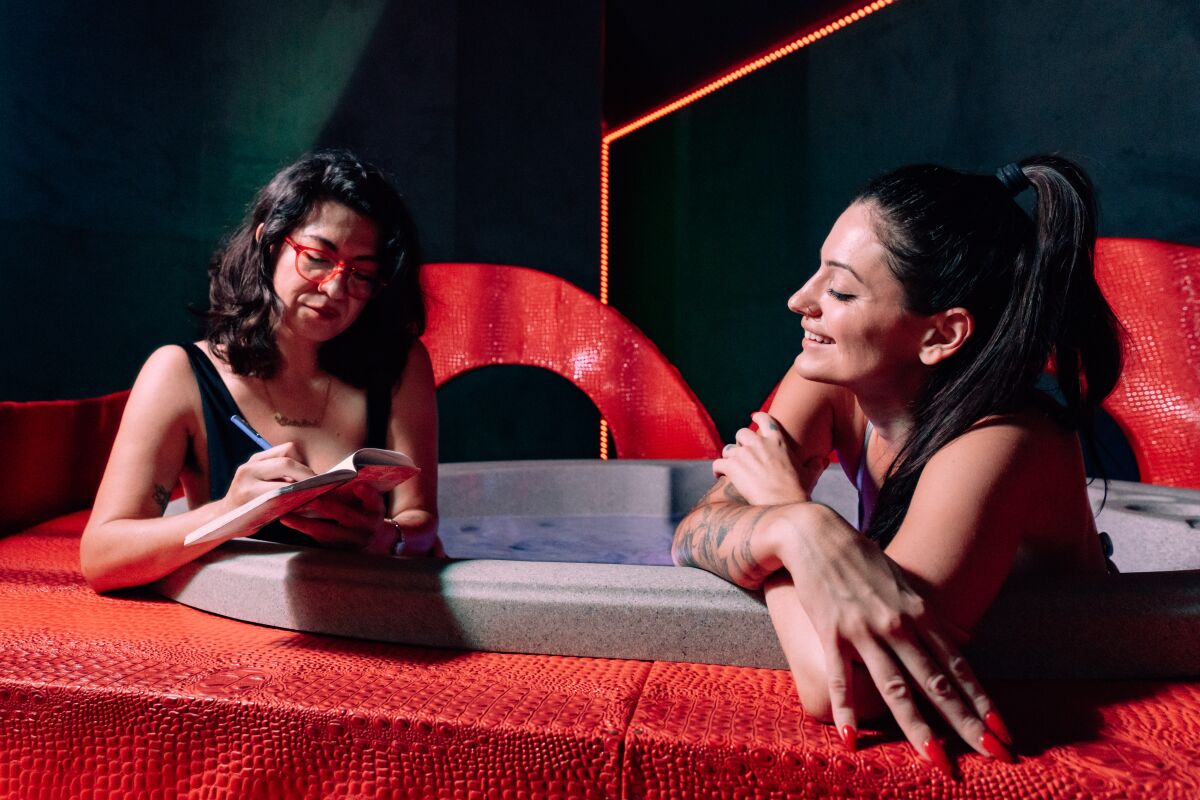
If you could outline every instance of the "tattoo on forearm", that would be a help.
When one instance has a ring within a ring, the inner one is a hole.
[[[757,588],[767,576],[767,572],[753,557],[751,549],[751,535],[772,507],[751,507],[727,479],[721,479],[704,497],[693,511],[682,522],[676,532],[674,542],[675,560],[680,564],[702,568],[736,584],[749,588]]]
[[[155,484],[153,490],[153,499],[159,509],[160,514],[165,512],[167,506],[170,500],[170,491],[165,487],[161,485]]]
[[[748,501],[738,491],[732,482],[724,478],[720,480],[724,483],[722,490],[722,495],[727,501],[744,504],[748,504]],[[711,496],[716,489],[720,486],[720,482],[709,491],[700,502],[703,503],[710,501]]]

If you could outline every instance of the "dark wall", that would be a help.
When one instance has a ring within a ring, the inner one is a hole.
[[[159,2],[47,2],[0,9],[0,215],[12,257],[0,269],[10,290],[1,319],[0,399],[79,398],[127,387],[152,348],[198,335],[185,307],[205,305],[205,264],[219,238],[235,226],[254,190],[280,166],[317,145],[356,147],[393,174],[415,210],[430,261],[476,260],[531,265],[596,291],[598,253],[598,159],[601,107],[614,125],[773,45],[845,2],[766,2],[738,10],[665,0],[648,6],[628,0],[489,4],[430,0],[298,0],[286,6],[218,1],[174,7]],[[613,300],[667,352],[728,435],[780,377],[799,345],[798,328],[782,302],[808,275],[825,232],[853,190],[874,172],[919,159],[984,170],[1036,150],[1058,150],[1081,159],[1097,179],[1103,205],[1102,233],[1200,242],[1200,154],[1193,143],[1200,128],[1200,6],[1185,2],[901,0],[889,8],[613,144]],[[452,461],[511,444],[514,455],[596,454],[595,414],[568,387],[530,370],[494,368],[442,388],[443,454]]]
[[[0,323],[0,337],[9,345],[0,365],[0,399],[79,398],[127,388],[148,352],[163,343],[196,337],[199,331],[185,307],[206,305],[206,263],[218,240],[237,224],[254,191],[281,166],[318,145],[353,147],[391,173],[415,212],[429,261],[475,260],[529,265],[564,277],[592,292],[596,287],[601,15],[600,1],[524,3],[519,14],[483,3],[302,0],[288,4],[108,2],[52,2],[0,10],[0,172],[0,215],[11,251],[23,254],[0,267],[11,290]],[[441,395],[447,458],[472,458],[471,441],[489,433],[475,428],[476,391],[490,383],[485,370],[467,392],[450,382]],[[596,454],[595,417],[578,424],[577,455]],[[530,392],[521,405],[544,418],[541,395]],[[495,391],[491,404],[518,403]]]
[[[755,0],[751,3],[698,3],[693,0],[605,0],[603,117],[611,130],[684,95],[730,69],[753,60],[794,39],[796,32],[811,30],[863,6],[865,0]]]
[[[812,274],[825,233],[855,191],[872,175],[906,163],[932,161],[985,172],[1026,155],[1054,150],[1081,161],[1097,182],[1102,210],[1100,235],[1140,236],[1200,244],[1200,5],[1169,0],[1133,3],[1116,0],[1012,0],[970,4],[952,0],[903,0],[612,144],[612,299],[668,354],[729,438],[759,405],[801,347],[798,319],[784,308],[787,297]]]

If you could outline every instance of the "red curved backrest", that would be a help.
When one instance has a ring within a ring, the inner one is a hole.
[[[61,514],[90,507],[103,474],[129,392],[125,391],[105,396],[79,400],[18,402],[0,402],[0,535]]]
[[[1141,482],[1200,488],[1200,469],[1196,448],[1200,438],[1200,248],[1146,239],[1104,238],[1097,242],[1096,264],[1098,283],[1126,330],[1123,375],[1104,406],[1124,431],[1137,460]]]
[[[475,263],[435,263],[421,268],[428,313],[428,325],[423,340],[430,352],[438,385],[465,371],[492,365],[524,365],[545,368],[571,381],[591,399],[610,426],[618,455],[623,458],[715,458],[721,443],[710,416],[677,371],[650,340],[619,312],[559,277],[528,268]]]

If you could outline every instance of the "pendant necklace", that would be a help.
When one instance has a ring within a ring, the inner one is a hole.
[[[320,426],[322,422],[327,409],[332,381],[332,375],[327,380],[323,401],[319,415],[315,419],[303,418],[291,418],[279,411],[270,391],[269,385],[266,380],[262,381],[269,402],[273,409],[273,417],[277,424],[284,427],[312,428]]]

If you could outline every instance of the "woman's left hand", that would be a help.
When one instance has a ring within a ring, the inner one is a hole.
[[[1008,738],[993,704],[955,644],[951,630],[922,595],[912,588],[902,568],[886,556],[876,543],[859,534],[830,509],[813,503],[784,510],[780,523],[779,556],[790,579],[774,579],[767,592],[784,595],[767,599],[774,623],[802,694],[819,694],[809,683],[818,670],[802,666],[813,659],[805,656],[802,630],[809,625],[824,654],[824,679],[827,685],[829,714],[848,745],[852,745],[858,723],[855,702],[854,661],[861,660],[880,697],[918,754],[948,773],[954,774],[941,742],[925,720],[915,698],[923,695],[970,746],[980,753],[1007,761],[1013,760],[1001,740]],[[823,706],[819,699],[805,703],[809,711]],[[789,602],[785,592],[794,586],[795,602]],[[799,619],[794,612],[802,607],[808,622]]]
[[[304,506],[301,510],[284,516],[281,520],[285,525],[309,536],[322,545],[343,549],[366,549],[383,525],[395,529],[389,523],[385,523],[386,508],[383,495],[363,484],[351,484],[331,491]]]
[[[393,551],[393,555],[406,556],[425,556],[445,559],[447,555],[438,534],[437,518],[428,512],[420,509],[412,509],[399,513],[395,519],[396,526],[402,537]]]
[[[714,476],[726,476],[750,505],[779,505],[810,500],[806,487],[812,485],[828,463],[819,459],[810,459],[801,464],[796,463],[799,458],[796,445],[780,424],[767,413],[759,411],[753,414],[752,419],[758,427],[757,432],[746,427],[738,430],[735,437],[736,444],[726,445],[720,457],[713,462]]]

